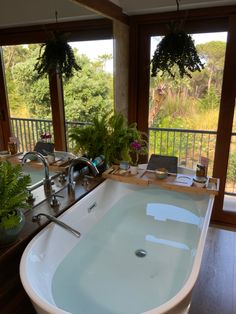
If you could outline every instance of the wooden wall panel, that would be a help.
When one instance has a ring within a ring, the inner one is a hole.
[[[41,43],[45,42],[49,38],[51,38],[51,32],[56,30],[62,32],[68,33],[68,41],[90,40],[107,39],[112,38],[112,22],[107,19],[98,19],[96,20],[89,20],[73,22],[56,23],[50,24],[38,25],[23,27],[17,27],[2,29],[0,29],[0,46],[7,45],[27,44],[34,43]]]
[[[116,21],[123,22],[121,23],[128,24],[129,22],[129,17],[125,14],[123,12],[121,7],[110,1],[106,0],[95,1],[93,0],[72,0],[75,2],[97,13]]]
[[[52,118],[53,122],[54,138],[55,149],[61,151],[65,151],[67,150],[66,143],[66,134],[65,121],[64,106],[64,102],[62,80],[60,76],[55,73],[49,76],[49,82],[51,101]]]
[[[213,177],[219,177],[221,181],[220,188],[220,193],[215,202],[213,217],[214,221],[223,221],[236,224],[236,213],[227,213],[222,211],[227,170],[231,138],[232,127],[235,107],[236,87],[236,39],[236,15],[229,17],[229,27],[225,59],[225,65],[223,77],[223,81],[219,117],[219,121],[217,133],[217,139],[215,151],[215,160],[213,172]]]

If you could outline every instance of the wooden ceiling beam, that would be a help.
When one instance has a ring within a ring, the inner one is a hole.
[[[101,0],[97,1],[91,0],[72,0],[72,1],[77,3],[88,9],[93,11],[104,16],[113,20],[116,20],[128,25],[129,23],[129,16],[124,13],[123,14],[122,8],[118,6],[112,2],[108,0]]]

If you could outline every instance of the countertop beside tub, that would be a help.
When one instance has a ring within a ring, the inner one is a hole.
[[[25,213],[26,223],[17,241],[9,247],[0,247],[0,270],[1,268],[0,277],[0,313],[9,314],[20,312],[30,314],[35,312],[28,297],[25,292],[21,284],[19,274],[19,265],[21,256],[27,244],[37,233],[49,223],[44,216],[40,222],[32,222],[32,216],[42,212],[52,215],[56,217],[66,210],[102,182],[105,180],[101,177],[96,177],[98,178],[89,179],[89,185],[83,186],[81,180],[77,182],[74,197],[68,197],[67,186],[57,193],[55,193],[64,197],[59,199],[60,205],[57,209],[50,206],[50,198]]]

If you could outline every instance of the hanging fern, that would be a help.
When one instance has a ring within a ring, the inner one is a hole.
[[[183,31],[176,30],[172,28],[172,29],[161,41],[157,46],[151,61],[152,67],[152,71],[151,76],[154,77],[157,75],[158,71],[162,71],[163,75],[166,71],[174,79],[176,72],[173,71],[173,67],[177,66],[181,78],[185,75],[191,78],[192,77],[190,73],[196,71],[201,71],[204,67],[197,53],[192,37]]]
[[[66,42],[65,35],[55,32],[53,37],[54,38],[41,45],[39,56],[37,59],[37,62],[34,69],[37,71],[40,77],[50,73],[55,72],[59,73],[67,78],[73,77],[73,70],[79,71],[81,68],[77,63],[75,59],[74,53],[72,47]]]

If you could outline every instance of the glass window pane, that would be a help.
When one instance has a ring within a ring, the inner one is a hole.
[[[94,117],[108,113],[114,109],[113,94],[113,40],[99,40],[97,41],[87,41],[70,43],[74,50],[78,64],[81,66],[82,70],[74,73],[74,75],[70,80],[63,80],[65,113],[67,132],[68,149],[73,151],[74,144],[68,139],[68,134],[71,127],[77,125],[81,125],[82,128],[84,124],[92,122]]]
[[[21,45],[3,46],[3,56],[6,78],[6,82],[12,128],[14,135],[18,137],[20,142],[20,151],[26,151],[33,150],[36,142],[40,139],[40,134],[45,132],[53,134],[50,100],[48,77],[38,78],[36,71],[34,71],[34,67],[37,61],[39,54],[40,44],[31,44],[29,45]]]
[[[179,165],[185,167],[195,169],[201,157],[205,157],[209,159],[209,165],[208,174],[212,175],[216,137],[216,132],[218,123],[219,111],[224,63],[227,33],[215,33],[193,34],[192,37],[201,60],[205,65],[204,69],[200,72],[191,73],[192,79],[186,76],[182,78],[177,74],[174,79],[160,72],[156,77],[150,77],[149,118],[150,153],[178,156]],[[152,37],[151,42],[151,59],[157,45],[160,41],[162,37]]]

